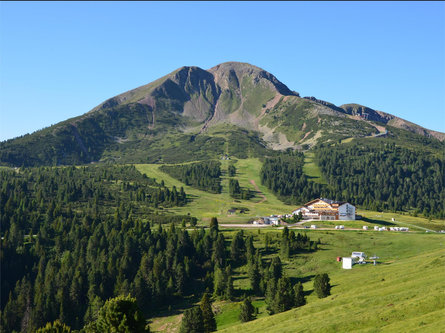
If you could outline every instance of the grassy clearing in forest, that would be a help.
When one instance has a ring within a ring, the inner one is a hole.
[[[323,184],[327,184],[325,180],[323,178],[321,171],[319,167],[314,161],[315,156],[314,153],[308,152],[307,151],[304,155],[304,160],[303,171],[306,176],[312,181],[316,183]]]
[[[196,217],[205,224],[212,216],[216,216],[221,223],[245,223],[259,216],[267,216],[273,214],[279,214],[290,213],[297,206],[287,205],[281,201],[266,187],[261,184],[260,175],[262,164],[257,158],[247,159],[221,160],[222,174],[222,193],[214,194],[199,190],[184,184],[159,170],[160,164],[143,164],[135,165],[138,170],[150,177],[156,178],[159,183],[162,179],[169,188],[174,185],[179,189],[182,185],[189,196],[190,202],[185,206],[165,209],[165,211],[177,214],[189,214]],[[436,230],[445,230],[445,220],[429,220],[422,217],[416,217],[405,214],[385,212],[379,212],[357,209],[357,214],[361,215],[366,219],[358,221],[333,221],[310,223],[321,226],[342,225],[354,228],[360,228],[364,225],[371,227],[375,225],[398,226],[408,227],[414,230]],[[254,197],[249,200],[242,200],[234,199],[229,196],[227,170],[229,163],[234,163],[237,170],[236,176],[241,186],[247,188],[255,193]],[[305,167],[305,173],[309,173],[310,177],[321,177],[321,173],[310,155],[306,155],[309,159]],[[232,208],[239,208],[233,216],[227,212]],[[248,208],[244,213],[240,213],[240,208]],[[259,188],[260,192],[257,191],[251,181]],[[322,178],[311,178],[315,180],[322,181]]]
[[[159,170],[160,164],[143,164],[135,165],[138,170],[150,177],[156,178],[159,183],[163,179],[166,186],[170,187],[174,185],[179,189],[182,185],[189,196],[190,201],[186,206],[170,208],[166,210],[176,214],[189,214],[196,217],[201,220],[208,221],[210,217],[216,216],[220,222],[246,222],[257,216],[265,216],[273,214],[289,213],[295,206],[285,205],[269,190],[265,186],[261,185],[260,176],[260,171],[262,164],[259,160],[255,158],[250,159],[236,160],[231,161],[227,160],[221,160],[222,176],[222,192],[219,194],[208,193],[186,185]],[[234,199],[229,195],[227,171],[229,162],[234,162],[237,169],[236,177],[241,187],[245,187],[255,192],[255,196],[249,200],[242,200]],[[246,208],[249,210],[244,213],[240,213],[239,210],[233,215],[228,214],[228,210],[232,208]],[[257,192],[250,181],[253,180],[262,193]],[[265,196],[266,200],[261,202],[264,198],[261,194]]]

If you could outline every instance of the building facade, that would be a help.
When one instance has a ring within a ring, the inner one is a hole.
[[[355,206],[349,203],[345,202],[336,201],[329,199],[324,198],[320,198],[309,202],[304,205],[296,210],[292,212],[292,215],[297,215],[301,212],[303,219],[328,220],[355,220]]]

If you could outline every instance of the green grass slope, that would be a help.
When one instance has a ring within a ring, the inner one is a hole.
[[[315,155],[313,152],[306,152],[305,154],[303,170],[304,174],[309,177],[311,181],[322,184],[327,184],[325,180],[323,179],[321,170],[318,166],[314,161]]]
[[[445,239],[444,235],[412,234],[391,234],[351,232],[318,232],[325,244],[317,253],[302,256],[287,267],[287,273],[291,276],[295,274],[300,277],[309,276],[319,272],[328,272],[331,278],[332,295],[324,299],[319,299],[314,295],[312,281],[304,283],[305,290],[310,293],[307,305],[279,314],[258,319],[250,323],[235,325],[225,328],[222,332],[383,332],[443,332],[445,325],[443,289],[445,291]],[[346,256],[355,250],[363,250],[369,255],[378,254],[381,258],[381,264],[373,265],[354,266],[352,270],[343,270],[335,260],[336,255]],[[313,231],[309,237],[315,237],[317,231]]]
[[[443,319],[445,280],[445,235],[426,233],[405,233],[345,231],[305,230],[310,239],[321,239],[320,250],[310,253],[303,253],[283,261],[284,273],[293,280],[302,280],[308,305],[269,317],[263,298],[254,298],[254,305],[259,309],[258,320],[243,325],[238,318],[240,301],[214,301],[213,306],[219,331],[226,332],[367,332],[442,332],[445,323]],[[354,251],[364,251],[369,257],[375,254],[380,257],[379,264],[355,265],[352,270],[343,270],[340,263],[335,260],[337,256],[348,256]],[[152,318],[151,327],[154,332],[178,332],[182,318],[181,311]],[[315,274],[328,272],[331,279],[332,295],[324,299],[318,299],[313,290],[313,278]],[[245,266],[234,269],[235,294],[240,295],[248,293],[249,285]],[[253,235],[256,249],[264,247],[264,236],[268,233],[275,239],[281,235],[281,230],[271,228],[258,231],[245,230],[245,235]],[[234,230],[224,229],[224,236],[229,239],[234,234]],[[270,259],[277,250],[275,243],[272,253],[263,255],[264,260]]]
[[[223,191],[219,194],[212,194],[186,185],[178,180],[159,170],[160,164],[139,164],[135,166],[139,171],[157,179],[159,181],[164,180],[165,184],[170,187],[174,185],[179,189],[182,185],[189,196],[190,202],[185,206],[168,209],[169,212],[177,214],[188,214],[206,220],[215,215],[220,222],[245,222],[256,216],[263,216],[285,212],[289,212],[295,207],[283,204],[272,192],[270,192],[266,187],[261,185],[260,176],[261,162],[256,158],[249,158],[251,159],[236,160],[235,165],[237,169],[236,177],[239,182],[241,187],[245,187],[254,192],[255,196],[249,200],[240,200],[231,198],[229,194],[227,171],[229,160],[221,160],[223,173],[221,185]],[[238,211],[233,215],[229,215],[227,211],[233,207],[240,208],[248,208],[245,214]],[[256,186],[252,185],[252,180]],[[260,191],[256,191],[257,186]]]

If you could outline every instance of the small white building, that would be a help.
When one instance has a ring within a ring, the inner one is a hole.
[[[343,257],[342,260],[342,268],[345,269],[352,269],[352,267],[354,263],[354,259],[351,257]]]
[[[368,226],[363,226],[363,230],[368,230]]]
[[[363,252],[354,251],[353,253],[352,251],[351,257],[364,257],[365,259],[366,255],[364,252]]]
[[[358,261],[359,264],[364,264],[367,256],[366,255],[364,252],[352,252],[351,256],[354,260]]]
[[[272,215],[268,217],[263,217],[262,219],[264,222],[264,224],[271,225],[279,225],[280,223],[280,218],[278,216]]]

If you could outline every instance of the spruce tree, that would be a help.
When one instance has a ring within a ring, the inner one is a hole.
[[[213,284],[213,288],[214,292],[213,293],[214,297],[223,296],[225,292],[226,288],[226,278],[224,272],[219,266],[220,265],[215,265],[214,274]]]
[[[69,333],[71,332],[71,328],[62,323],[58,320],[55,321],[51,323],[48,323],[43,327],[37,330],[36,333]]]
[[[226,253],[225,252],[225,241],[224,237],[222,233],[219,233],[214,243],[212,259],[213,263],[218,266],[223,267],[225,266]]]
[[[246,248],[243,235],[243,231],[241,230],[236,233],[232,241],[231,246],[231,257],[232,261],[236,264],[244,264],[246,259]]]
[[[276,280],[272,278],[268,278],[270,279],[264,280],[264,285],[266,286],[265,295],[265,301],[267,305],[267,309],[270,315],[275,313],[275,306],[274,306],[276,290]]]
[[[216,217],[212,217],[210,223],[210,233],[213,239],[214,237],[214,240],[217,236],[219,230],[218,225],[218,221]]]
[[[216,323],[213,311],[212,310],[210,299],[208,294],[204,293],[200,303],[200,306],[203,316],[204,332],[211,332],[216,331]]]
[[[250,282],[251,287],[255,295],[256,295],[260,296],[261,292],[260,285],[261,279],[261,275],[258,266],[257,262],[249,264],[248,269],[248,274]]]
[[[294,287],[295,299],[294,303],[295,307],[298,307],[306,304],[306,300],[304,294],[303,285],[299,281]]]
[[[250,235],[246,238],[245,246],[246,250],[246,255],[247,261],[248,263],[252,263],[254,261],[255,257],[255,248],[253,244],[253,237],[254,236]]]
[[[271,277],[277,281],[282,275],[282,264],[280,258],[277,256],[273,258],[270,265],[269,270]]]
[[[233,281],[232,276],[228,276],[227,281],[225,293],[225,299],[228,300],[232,300],[234,292]]]
[[[322,273],[324,274],[319,274],[315,276],[314,283],[314,289],[316,293],[319,298],[323,298],[329,296],[331,287],[329,281],[330,283],[330,279],[327,273]]]
[[[291,285],[290,279],[287,277],[283,277],[278,280],[275,296],[272,307],[274,312],[277,313],[289,310],[294,306],[294,302],[295,298],[294,291]]]
[[[178,332],[183,333],[201,333],[205,332],[204,329],[204,323],[202,311],[200,307],[199,306],[195,306],[195,307],[185,310],[181,324],[180,331]]]
[[[252,304],[250,298],[245,298],[240,307],[240,313],[239,318],[242,322],[246,322],[251,321],[255,319],[255,314],[256,310],[254,306]]]
[[[98,318],[94,326],[96,327],[90,331],[107,332],[119,332],[123,331],[136,332],[149,332],[149,327],[146,325],[144,317],[138,307],[135,299],[129,296],[118,296],[118,297],[107,300],[102,308],[100,309]]]

